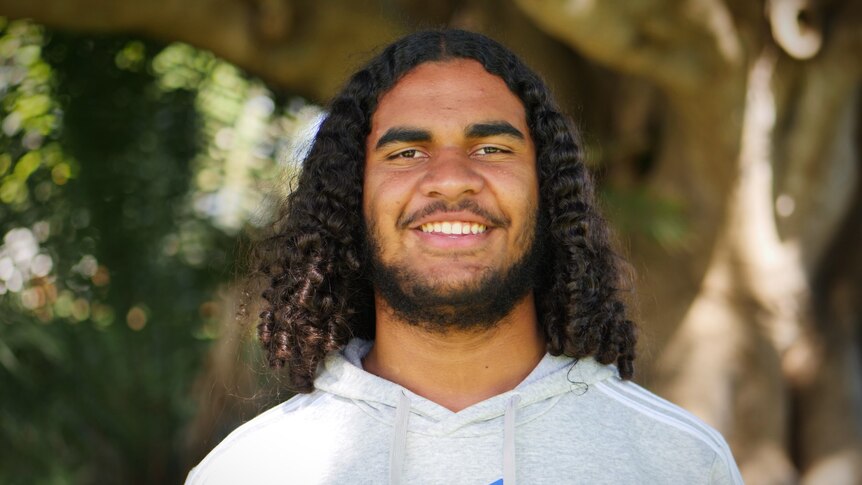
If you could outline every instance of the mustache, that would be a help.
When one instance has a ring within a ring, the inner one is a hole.
[[[491,225],[498,227],[508,227],[511,221],[503,215],[497,215],[482,207],[474,199],[464,199],[454,204],[448,204],[443,201],[436,201],[410,214],[401,217],[398,224],[401,229],[407,228],[420,218],[426,217],[436,213],[459,212],[471,212],[483,218],[491,223]]]

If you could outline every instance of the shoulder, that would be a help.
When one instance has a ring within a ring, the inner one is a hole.
[[[309,394],[301,394],[264,412],[236,429],[214,448],[188,475],[186,484],[222,483],[247,482],[256,476],[271,476],[273,463],[284,463],[284,458],[296,455],[292,452],[301,448],[309,436],[314,436],[322,421],[317,417],[328,414],[327,408],[339,405],[332,402],[332,396],[317,391]]]
[[[623,381],[615,377],[594,383],[591,387],[604,397],[609,409],[615,409],[618,417],[627,423],[638,437],[655,447],[650,451],[657,452],[665,451],[671,459],[697,459],[709,464],[709,472],[713,479],[710,483],[742,483],[736,463],[726,442],[719,432],[689,412],[630,381]]]

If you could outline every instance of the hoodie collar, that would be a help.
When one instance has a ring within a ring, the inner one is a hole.
[[[553,406],[561,395],[570,392],[581,393],[586,392],[591,384],[618,375],[615,367],[598,364],[592,357],[576,360],[569,357],[546,354],[530,374],[512,390],[475,404],[456,413],[413,393],[399,385],[369,373],[362,369],[361,359],[370,350],[372,342],[354,338],[343,350],[329,354],[326,359],[314,386],[319,390],[349,399],[364,407],[373,414],[384,413],[379,419],[390,422],[402,395],[406,395],[412,403],[411,412],[425,418],[429,427],[425,431],[434,433],[450,433],[469,423],[485,421],[503,416],[508,402],[514,394],[519,396],[519,408],[533,407],[533,412],[526,410],[519,413],[519,420],[527,420],[532,414],[545,412],[547,406],[530,406],[541,402]],[[424,421],[414,418],[411,422],[411,428]]]
[[[501,425],[504,429],[503,458],[503,483],[514,485],[516,480],[515,433],[518,425],[538,417],[554,406],[565,393],[572,392],[582,394],[588,391],[590,384],[617,374],[613,367],[599,365],[591,358],[578,361],[567,357],[546,355],[526,378],[512,390],[485,400],[456,413],[411,392],[396,384],[363,371],[361,360],[371,348],[372,342],[354,339],[341,351],[330,354],[325,361],[319,377],[315,381],[316,389],[350,400],[369,415],[393,427],[390,455],[389,481],[393,485],[401,485],[407,450],[408,431],[431,436],[457,435],[462,436],[475,436],[498,433]]]

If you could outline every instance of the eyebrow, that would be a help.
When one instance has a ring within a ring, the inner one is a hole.
[[[465,131],[466,138],[482,138],[494,136],[509,136],[521,140],[525,140],[525,135],[511,124],[505,121],[489,121],[485,122],[470,124]],[[427,130],[410,127],[394,127],[387,130],[380,138],[375,145],[375,149],[378,150],[388,145],[401,142],[411,143],[414,142],[427,142],[432,140],[432,134]]]
[[[426,130],[416,128],[402,127],[393,127],[386,131],[376,144],[375,149],[380,149],[387,145],[400,142],[429,142],[432,138],[431,133]]]
[[[513,137],[521,140],[525,140],[525,135],[519,130],[509,123],[505,121],[490,121],[486,122],[472,124],[467,127],[466,134],[467,138],[480,138],[503,135]]]

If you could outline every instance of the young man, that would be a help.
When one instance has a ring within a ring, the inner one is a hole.
[[[636,335],[618,294],[621,280],[575,134],[540,79],[509,51],[488,38],[468,32],[449,30],[413,34],[391,45],[352,78],[331,105],[273,237],[263,247],[262,272],[270,279],[259,334],[274,366],[286,366],[292,383],[301,394],[238,428],[189,474],[188,483],[468,483],[472,484],[561,483],[742,483],[722,436],[689,414],[631,383]]]

